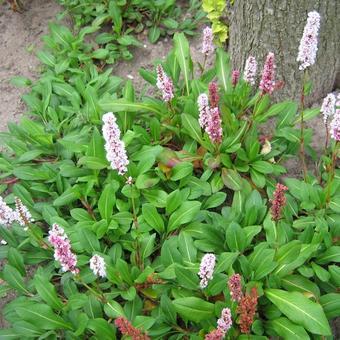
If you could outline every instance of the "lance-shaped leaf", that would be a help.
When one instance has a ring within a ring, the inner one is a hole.
[[[311,333],[323,335],[331,335],[331,330],[327,319],[322,307],[318,304],[310,300],[301,293],[297,292],[289,292],[277,289],[266,289],[265,294],[268,299],[278,307],[281,312],[287,316],[290,320],[299,325],[301,325]]]
[[[182,71],[185,83],[187,95],[189,95],[190,94],[189,89],[189,84],[190,66],[192,63],[190,54],[190,50],[188,41],[185,36],[184,33],[176,33],[174,36],[175,55],[178,62]]]

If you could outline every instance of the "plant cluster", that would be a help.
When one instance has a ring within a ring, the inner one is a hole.
[[[59,0],[59,3],[65,7],[66,9],[63,15],[69,13],[74,20],[76,31],[89,25],[93,26],[94,23],[100,21],[95,40],[100,49],[104,49],[107,54],[105,57],[107,63],[113,63],[117,60],[122,58],[128,60],[134,58],[129,47],[136,46],[142,45],[136,36],[143,31],[148,31],[148,38],[151,43],[156,43],[161,36],[172,35],[176,32],[184,32],[188,35],[193,35],[194,31],[198,24],[203,18],[204,14],[200,9],[200,1],[196,0],[192,0],[188,1],[184,11],[183,3],[181,6],[174,0],[159,0],[155,1],[143,0],[102,0],[98,1],[86,0]]]
[[[5,307],[3,312],[11,327],[0,331],[0,338],[81,339],[266,339],[277,336],[287,339],[331,338],[330,320],[340,314],[340,270],[336,263],[340,262],[340,197],[338,193],[340,173],[335,167],[340,139],[340,107],[332,96],[327,97],[322,108],[329,137],[325,143],[325,150],[314,172],[305,171],[303,180],[285,177],[284,160],[295,155],[317,157],[310,146],[312,130],[305,128],[304,122],[318,114],[321,110],[303,108],[303,98],[311,90],[306,75],[300,105],[292,101],[270,104],[271,93],[279,89],[275,77],[275,54],[270,52],[265,60],[260,82],[257,61],[250,55],[243,71],[229,69],[229,56],[220,48],[214,48],[209,30],[205,31],[200,62],[192,60],[188,41],[183,33],[174,34],[174,46],[163,63],[155,65],[155,71],[141,70],[140,74],[155,90],[155,96],[137,98],[131,81],[125,83],[93,63],[86,50],[69,51],[77,46],[77,40],[63,28],[52,26],[51,35],[45,39],[49,47],[60,46],[56,54],[39,53],[47,66],[43,76],[33,85],[27,80],[18,77],[17,83],[31,85],[31,91],[24,98],[34,119],[24,117],[19,124],[9,123],[9,133],[1,133],[7,147],[0,157],[1,180],[0,235],[7,244],[0,247],[0,256],[8,260],[1,275],[1,295],[14,288],[18,296]],[[272,136],[259,133],[259,127],[276,116],[276,126]],[[216,54],[215,64],[208,70],[202,61],[210,54]],[[38,266],[33,276],[28,275],[27,265]],[[310,57],[309,68],[315,62]]]

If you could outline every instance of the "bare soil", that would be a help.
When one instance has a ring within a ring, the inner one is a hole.
[[[0,4],[0,39],[1,43],[0,58],[0,132],[5,129],[8,121],[16,121],[20,115],[25,111],[25,106],[20,96],[25,93],[26,88],[18,88],[10,83],[11,78],[19,75],[34,79],[38,76],[39,61],[34,53],[42,47],[41,37],[48,32],[48,22],[54,19],[56,14],[61,10],[60,6],[53,0],[35,0],[25,1],[23,3],[25,7],[21,13],[11,11],[6,1]]]

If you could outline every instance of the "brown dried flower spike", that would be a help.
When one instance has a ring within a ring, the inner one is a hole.
[[[281,218],[282,209],[286,204],[286,200],[285,193],[288,189],[287,187],[279,183],[278,183],[275,190],[273,194],[273,199],[270,200],[271,204],[272,204],[271,208],[271,212],[272,220],[277,221]]]
[[[256,288],[254,286],[249,294],[246,294],[242,297],[240,302],[237,308],[237,312],[240,316],[239,319],[240,329],[242,333],[246,333],[247,335],[250,331],[250,328],[253,323],[257,307],[257,301],[258,297]]]

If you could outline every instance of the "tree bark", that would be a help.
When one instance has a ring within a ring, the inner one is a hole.
[[[234,2],[230,20],[230,32],[229,49],[233,67],[242,71],[246,60],[249,55],[255,56],[258,62],[258,80],[259,80],[265,58],[268,52],[274,52],[276,59],[276,81],[283,81],[284,87],[273,94],[274,100],[293,99],[298,100],[301,93],[303,71],[298,70],[299,65],[296,60],[300,41],[307,18],[307,13],[313,10],[318,11],[321,17],[317,57],[315,64],[308,68],[308,74],[313,83],[313,90],[311,95],[305,99],[307,105],[317,102],[333,90],[340,77],[340,31],[339,16],[340,0],[238,0]]]

